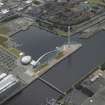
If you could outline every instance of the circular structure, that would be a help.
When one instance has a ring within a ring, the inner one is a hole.
[[[30,56],[23,56],[21,59],[21,63],[24,65],[28,65],[32,60],[32,57]]]
[[[33,60],[32,60],[30,64],[34,67],[35,66],[37,65],[37,62]]]
[[[24,56],[24,54],[22,51],[20,54],[19,52],[19,56],[22,56],[20,57]]]

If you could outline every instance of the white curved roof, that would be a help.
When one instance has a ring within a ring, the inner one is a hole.
[[[32,57],[30,56],[23,56],[21,59],[22,64],[25,64],[26,65],[30,63],[32,59]]]

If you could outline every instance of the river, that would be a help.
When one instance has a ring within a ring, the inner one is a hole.
[[[98,32],[98,33],[92,37],[88,39],[79,39],[78,40],[77,35],[71,37],[72,40],[80,42],[84,46],[67,58],[63,60],[63,61],[56,65],[52,68],[45,74],[41,77],[54,85],[58,88],[63,91],[65,91],[71,87],[71,85],[81,78],[83,76],[90,72],[92,69],[101,64],[105,61],[105,31]],[[23,46],[18,47],[25,52],[33,57],[33,59],[36,59],[46,52],[52,50],[57,46],[62,45],[68,39],[60,37],[59,37],[43,30],[37,29],[39,28],[33,28],[32,26],[32,28],[26,31],[19,33],[17,33],[14,37],[14,39]],[[13,98],[4,104],[5,105],[44,105],[45,102],[47,98],[57,98],[60,94],[50,88],[43,83],[39,80],[36,80],[23,91],[18,95],[17,95]]]

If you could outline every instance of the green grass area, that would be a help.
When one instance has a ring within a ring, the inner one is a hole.
[[[0,45],[4,47],[6,47],[6,46],[5,42],[9,39],[8,38],[2,35],[0,35]]]
[[[105,63],[101,65],[101,69],[104,70],[105,70]]]
[[[48,64],[46,63],[44,63],[40,65],[38,69],[42,69],[48,66]]]
[[[0,34],[2,34],[7,35],[10,30],[8,27],[3,24],[0,24]]]
[[[16,58],[17,56],[10,51],[9,48],[3,47],[5,46],[0,45],[0,49],[2,49],[15,56]]]
[[[40,5],[41,3],[41,2],[37,0],[33,0],[33,3],[37,5]]]
[[[97,5],[101,5],[105,6],[105,1],[103,0],[88,0],[88,1],[91,5],[95,5],[93,4]]]
[[[63,52],[59,52],[56,56],[56,57],[54,58],[59,59],[64,56],[64,53]]]
[[[21,51],[15,48],[8,48],[8,50],[12,53],[18,58],[19,56],[19,54]]]
[[[59,29],[54,29],[55,32],[60,36],[67,36],[67,32],[63,31]]]

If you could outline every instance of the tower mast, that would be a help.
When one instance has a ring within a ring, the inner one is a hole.
[[[72,27],[68,26],[68,46],[70,49],[71,39],[71,37],[70,39],[71,35],[71,28]]]

